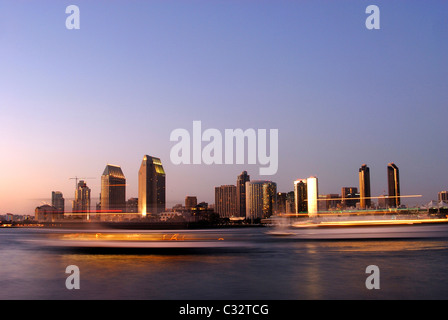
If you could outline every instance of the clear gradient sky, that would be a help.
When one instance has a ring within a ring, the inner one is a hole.
[[[423,194],[423,198],[405,201],[421,204],[437,198],[437,192],[448,189],[448,28],[448,1],[362,1],[213,0],[105,1],[34,1],[0,0],[0,213],[34,214],[34,207],[51,201],[51,191],[62,191],[67,202],[74,197],[74,176],[95,178],[86,181],[92,190],[94,205],[100,192],[100,177],[107,163],[120,165],[127,179],[127,198],[137,197],[137,173],[144,154],[161,157],[167,176],[167,207],[184,202],[185,195],[196,195],[199,201],[214,202],[214,187],[223,184],[235,184],[237,175],[246,169],[253,179],[267,179],[277,182],[279,191],[292,191],[294,179],[317,175],[321,194],[340,193],[343,186],[358,186],[358,169],[365,162],[371,169],[372,196],[383,194],[387,188],[386,165],[394,161],[400,169],[402,195]],[[170,133],[178,127],[192,131],[192,120],[200,120],[204,129],[279,129],[279,169],[275,176],[258,176],[258,165],[173,165],[170,160]],[[78,31],[65,29],[66,7],[72,3],[80,8],[81,27]],[[375,3],[380,9],[380,30],[367,30],[365,7]]]

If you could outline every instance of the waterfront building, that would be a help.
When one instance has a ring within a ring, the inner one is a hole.
[[[267,181],[267,182],[263,184],[263,218],[267,218],[274,214],[277,201],[277,187],[276,183],[269,181]]]
[[[277,197],[276,210],[275,208],[276,213],[286,213],[286,203],[287,193],[283,192],[279,192],[277,193]]]
[[[77,188],[75,191],[75,197],[73,201],[72,208],[72,212],[78,215],[78,214],[81,215],[85,214],[87,215],[81,217],[84,218],[89,219],[90,206],[91,194],[91,190],[82,179],[78,183]]]
[[[306,213],[308,209],[307,202],[307,179],[298,179],[294,181],[294,187],[295,209],[295,213]]]
[[[236,216],[236,201],[237,189],[235,185],[223,185],[215,188],[215,204],[214,211],[218,214],[220,218],[228,218]]]
[[[341,204],[342,208],[355,208],[357,203],[360,196],[358,192],[358,188],[356,187],[342,187],[341,192],[341,197],[342,199]]]
[[[63,196],[62,192],[58,191],[52,191],[52,206],[56,208],[60,213],[64,214],[65,210],[65,200]]]
[[[448,191],[442,191],[438,193],[438,202],[443,202],[447,203],[448,201]]]
[[[63,220],[64,214],[59,211],[56,207],[46,204],[35,208],[35,219],[40,222],[54,222],[59,220]]]
[[[393,207],[397,208],[399,207],[401,203],[400,198],[400,189],[399,174],[399,170],[397,166],[393,163],[389,163],[387,167],[388,189],[389,203],[389,207]]]
[[[155,215],[165,211],[166,207],[166,175],[160,159],[146,154],[143,158],[138,175],[138,190],[139,212],[142,216]]]
[[[286,198],[286,203],[285,205],[286,209],[285,213],[295,213],[295,198],[294,191],[291,191],[287,193]]]
[[[102,213],[123,213],[126,209],[126,179],[124,175],[120,166],[108,164],[105,169],[102,175],[101,180],[101,192],[100,196],[101,208]]]
[[[197,205],[197,197],[195,196],[186,196],[185,201],[185,207],[187,210],[191,210],[191,209],[196,207]]]
[[[256,219],[267,218],[271,216],[274,212],[275,205],[277,196],[277,192],[276,183],[271,181],[259,180],[254,181],[246,181],[246,219]]]
[[[316,216],[318,212],[318,181],[317,177],[309,177],[306,184],[307,186],[307,204],[308,202],[307,209],[308,215],[311,217]]]
[[[371,199],[370,178],[370,171],[369,167],[365,164],[364,164],[360,167],[359,171],[359,175],[360,207],[361,209],[365,209],[371,207]]]
[[[338,194],[328,194],[326,195],[325,196],[325,210],[328,211],[335,210],[341,207],[341,196]]]
[[[245,217],[246,215],[246,182],[250,181],[250,177],[247,173],[247,171],[243,171],[237,178],[237,182],[236,186],[237,190],[236,200],[237,202],[236,204],[237,216],[241,217]]]

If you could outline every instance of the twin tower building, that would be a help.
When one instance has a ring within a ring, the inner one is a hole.
[[[145,217],[152,214],[157,214],[165,211],[166,205],[166,181],[165,172],[159,158],[146,155],[143,158],[138,174],[138,213]],[[126,179],[122,171],[120,166],[108,164],[103,173],[101,179],[101,184],[100,205],[102,213],[121,213],[126,212]]]

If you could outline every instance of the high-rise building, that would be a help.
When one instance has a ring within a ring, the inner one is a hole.
[[[442,191],[438,193],[438,201],[441,202],[448,202],[448,191]]]
[[[124,175],[120,166],[108,164],[105,169],[102,175],[101,180],[101,211],[104,213],[110,212],[121,213],[126,210],[126,179]]]
[[[341,192],[342,201],[341,204],[343,208],[347,208],[356,207],[356,204],[360,195],[358,193],[358,188],[354,187],[342,187]]]
[[[364,164],[360,167],[359,172],[359,180],[360,202],[360,207],[361,209],[365,209],[371,207],[371,199],[370,178],[370,171],[369,167],[365,164]]]
[[[276,212],[277,213],[286,213],[286,205],[287,193],[283,192],[278,192],[277,195]]]
[[[267,181],[267,182],[263,184],[263,218],[267,218],[274,214],[277,201],[277,187],[276,183],[269,181]]]
[[[91,190],[82,179],[78,183],[77,188],[75,191],[75,197],[73,203],[72,209],[73,213],[78,214],[86,214],[85,218],[89,219],[88,213],[90,212],[90,206]]]
[[[237,192],[237,200],[236,198],[237,204],[236,202],[237,215],[240,217],[245,217],[246,215],[246,181],[250,181],[250,177],[247,173],[247,171],[243,171],[237,178],[237,186],[236,184]]]
[[[291,191],[287,193],[286,200],[286,213],[295,213],[295,198],[294,191]]]
[[[164,169],[159,158],[144,155],[138,174],[138,191],[139,211],[144,217],[148,214],[156,215],[166,210],[166,178]]]
[[[268,218],[273,214],[275,206],[277,193],[276,189],[276,185],[274,182],[262,180],[258,180],[254,181],[246,181],[246,219],[253,219]]]
[[[61,213],[64,214],[65,210],[65,200],[63,197],[63,196],[62,192],[58,191],[53,191],[52,194],[52,206],[56,208],[60,214]]]
[[[399,207],[401,202],[400,199],[400,189],[399,174],[399,170],[397,166],[393,163],[389,163],[387,167],[388,189],[389,207],[393,207],[397,208]]]
[[[185,208],[189,210],[197,206],[197,197],[195,196],[186,196],[185,201]]]
[[[235,185],[223,185],[219,187],[215,187],[215,205],[214,209],[217,214],[222,218],[228,218],[236,216],[236,207],[237,189]]]
[[[298,179],[294,181],[294,186],[295,208],[295,213],[306,213],[308,209],[307,200],[307,179]]]
[[[311,177],[307,178],[307,191],[308,213],[309,217],[316,216],[318,212],[318,181],[317,177]]]

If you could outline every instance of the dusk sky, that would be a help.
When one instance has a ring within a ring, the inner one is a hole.
[[[87,184],[92,190],[92,205],[98,201],[102,173],[107,163],[121,165],[127,180],[126,198],[137,197],[138,171],[144,154],[161,158],[166,173],[167,207],[184,202],[185,195],[196,195],[199,201],[214,203],[214,186],[236,183],[237,174],[246,169],[253,179],[273,180],[282,192],[293,191],[293,180],[313,175],[319,178],[319,194],[340,193],[343,186],[358,186],[358,168],[365,163],[370,167],[372,197],[387,193],[386,165],[393,161],[400,168],[401,195],[422,194],[421,198],[405,200],[409,204],[423,204],[437,198],[437,192],[448,189],[448,30],[448,1],[301,1],[255,0],[65,1],[32,1],[0,0],[0,148],[0,213],[33,214],[36,206],[51,202],[51,191],[61,191],[66,199],[66,208],[71,208],[75,185],[71,177],[89,177]],[[279,129],[279,168],[274,176],[259,176],[259,165],[174,165],[170,159],[170,150],[176,144],[170,141],[170,133],[179,127],[191,131],[194,120],[201,121],[203,129]],[[376,4],[380,10],[380,30],[368,30],[365,25],[367,5]],[[80,30],[66,29],[66,7],[73,4],[80,8]]]

